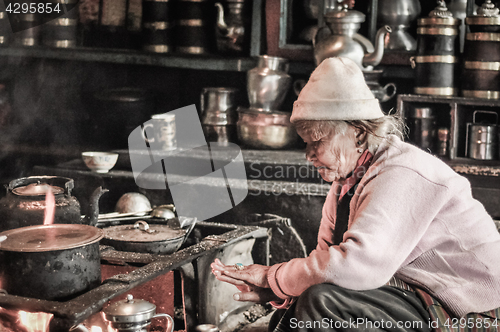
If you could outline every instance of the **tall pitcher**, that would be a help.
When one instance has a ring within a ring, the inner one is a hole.
[[[284,58],[265,55],[260,55],[257,66],[247,72],[247,90],[250,107],[266,111],[279,110],[291,86],[292,80],[290,75],[288,75],[289,61]]]

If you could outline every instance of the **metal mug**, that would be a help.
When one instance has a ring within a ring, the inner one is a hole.
[[[496,112],[486,111],[475,111],[473,114],[473,123],[467,123],[467,145],[466,154],[469,158],[481,160],[493,160],[498,158],[498,139],[497,135],[498,129],[498,115]],[[496,119],[495,124],[476,123],[476,115],[478,113],[494,115]]]
[[[142,134],[143,138],[153,149],[166,151],[173,150],[177,148],[176,130],[175,119],[175,114],[170,114],[167,113],[163,114],[159,114],[153,115],[151,120],[146,123],[142,129]],[[149,131],[147,131],[147,128],[152,128],[152,135],[150,131]],[[150,132],[149,136],[148,132]]]

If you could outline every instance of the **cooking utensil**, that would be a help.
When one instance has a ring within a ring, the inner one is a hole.
[[[131,193],[126,193],[121,196],[117,202],[115,207],[115,211],[119,213],[129,213],[133,212],[134,214],[138,214],[139,212],[146,211],[151,211],[151,206],[150,202],[146,196],[140,193],[130,192]]]
[[[252,109],[238,108],[239,118],[237,126],[238,137],[243,144],[249,147],[259,149],[280,149],[293,146],[297,140],[297,134],[295,129],[290,122],[290,113],[274,111],[264,112]]]
[[[170,327],[170,332],[174,332],[174,322],[171,316],[167,314],[156,314],[156,305],[141,299],[134,299],[132,295],[128,294],[125,300],[118,301],[112,304],[103,310],[104,315],[103,316],[106,321],[112,329],[119,332],[122,331],[135,332],[146,331],[146,327],[150,325],[153,318],[165,317],[168,319]],[[168,329],[165,326],[165,331]]]
[[[2,286],[9,294],[48,300],[65,301],[98,286],[101,281],[99,241],[103,236],[103,232],[98,228],[86,225],[54,224],[24,227],[10,230],[0,233],[0,260],[0,275],[2,282]]]
[[[493,160],[498,158],[498,150],[497,133],[498,115],[496,112],[484,111],[474,111],[473,116],[473,123],[467,123],[467,139],[466,137],[467,145],[466,154],[469,158],[481,160]],[[495,123],[476,123],[476,114],[489,114],[495,116]]]
[[[105,222],[109,223],[110,222],[128,221],[136,219],[144,219],[155,218],[165,220],[175,218],[175,206],[172,204],[165,205],[161,205],[153,209],[124,213],[115,212],[103,214],[99,214],[99,223]],[[145,215],[146,213],[150,213],[149,215]]]
[[[10,182],[7,188],[7,195],[0,200],[0,215],[3,219],[0,225],[0,231],[27,226],[43,224],[45,208],[45,193],[50,189],[54,193],[56,206],[54,219],[54,223],[59,224],[88,224],[92,226],[97,224],[99,206],[98,201],[102,194],[109,191],[100,187],[95,190],[90,198],[90,202],[85,217],[81,216],[80,204],[76,198],[70,194],[74,187],[74,183],[73,179],[63,177],[49,176],[34,176],[14,180]]]
[[[265,55],[258,56],[258,62],[257,66],[247,72],[247,91],[249,103],[252,108],[258,108],[267,111],[279,110],[292,84],[292,77],[288,74],[289,66],[289,60],[284,58]]]
[[[124,251],[139,252],[157,254],[170,254],[178,250],[188,236],[188,229],[174,228],[167,225],[159,225],[155,224],[151,225],[142,220],[132,225],[127,225],[113,226],[103,229],[104,233],[104,237],[102,243],[109,245],[120,251]]]

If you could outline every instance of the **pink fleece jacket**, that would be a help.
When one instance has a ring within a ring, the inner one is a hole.
[[[332,283],[352,290],[368,290],[384,286],[393,275],[409,283],[425,289],[437,298],[456,316],[460,317],[470,312],[481,312],[500,307],[500,236],[491,217],[487,213],[481,203],[472,198],[469,181],[456,173],[442,161],[394,136],[390,136],[376,151],[371,166],[361,180],[351,201],[348,229],[340,245],[332,245],[332,237],[335,224],[339,186],[332,186],[324,204],[316,249],[307,257],[272,266],[268,273],[268,280],[273,292],[283,299],[297,297],[310,286],[322,283]]]

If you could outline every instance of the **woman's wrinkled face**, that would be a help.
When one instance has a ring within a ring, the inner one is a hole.
[[[308,132],[298,130],[298,133],[307,144],[306,153],[306,159],[317,168],[319,173],[324,180],[330,182],[342,181],[346,179],[349,174],[353,171],[361,154],[358,151],[357,140],[357,130],[349,125],[345,133],[339,133],[333,132],[322,137],[314,137]]]

